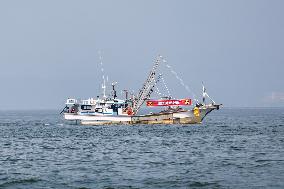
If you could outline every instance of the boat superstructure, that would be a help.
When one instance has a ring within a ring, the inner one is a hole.
[[[164,60],[162,56],[158,56],[146,80],[139,91],[137,95],[132,94],[130,98],[128,98],[128,91],[125,89],[125,99],[118,99],[116,89],[115,89],[117,82],[111,84],[112,88],[111,95],[106,95],[106,88],[107,88],[104,75],[103,76],[103,82],[102,87],[103,93],[102,97],[98,96],[95,98],[90,98],[86,100],[79,100],[72,98],[68,98],[65,105],[66,105],[62,112],[65,120],[74,120],[84,125],[97,125],[120,124],[186,124],[201,123],[204,118],[212,111],[219,108],[222,104],[216,104],[213,100],[207,93],[203,84],[203,88],[202,103],[195,99],[194,100],[195,104],[193,104],[191,98],[179,99],[172,98],[171,96],[163,97],[160,99],[151,99],[152,94],[157,87],[157,83],[162,79],[162,75],[157,72],[158,67]],[[147,107],[163,107],[164,109],[157,113],[151,113],[140,115],[138,113],[141,108],[145,103]],[[206,98],[210,99],[211,103],[207,104],[205,102]],[[190,107],[189,109],[181,108],[183,107]]]
[[[128,100],[116,99],[116,92],[113,85],[113,91],[115,95],[111,98],[104,95],[102,99],[98,96],[97,98],[90,98],[86,100],[79,100],[71,98],[68,98],[65,104],[66,105],[62,112],[65,120],[77,120],[75,121],[90,120],[95,121],[98,123],[104,123],[109,121],[113,122],[117,121],[118,122],[124,122],[131,121],[131,116],[133,113],[130,107],[132,102]]]

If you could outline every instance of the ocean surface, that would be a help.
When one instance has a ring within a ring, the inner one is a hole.
[[[284,108],[245,109],[237,108],[231,109],[225,108],[208,115],[203,123],[198,125],[146,125],[124,126],[79,126],[65,123],[59,115],[59,111],[0,111],[0,188],[20,188],[26,189],[49,188],[164,188],[284,188]]]

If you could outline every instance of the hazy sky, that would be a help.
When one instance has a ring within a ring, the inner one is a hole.
[[[85,98],[95,96],[100,93],[101,72],[100,73],[98,50],[102,51],[104,67],[111,81],[118,81],[118,87],[121,91],[126,88],[137,91],[144,81],[157,55],[162,54],[188,86],[200,96],[201,90],[201,81],[205,82],[208,91],[215,101],[222,103],[226,106],[284,106],[284,1],[280,0],[207,0],[198,1],[182,0],[142,0],[138,1],[132,0],[73,1],[69,0],[24,1],[2,0],[0,4],[0,109],[53,109],[63,107],[67,97]],[[164,70],[164,77],[171,93],[177,97],[192,97],[171,73]]]

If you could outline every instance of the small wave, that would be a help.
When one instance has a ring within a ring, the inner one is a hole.
[[[280,161],[278,162],[284,161],[284,160],[274,160],[270,159],[272,160],[266,159],[263,159],[259,160],[254,161],[258,163],[265,162],[277,162]]]
[[[234,150],[239,151],[243,149],[242,147],[232,146],[230,146],[230,149]]]
[[[216,182],[204,182],[194,181],[189,184],[190,189],[192,187],[215,187],[213,186],[218,187],[219,187],[219,184]]]
[[[34,178],[29,178],[25,179],[22,179],[9,181],[2,184],[0,184],[0,189],[1,187],[5,187],[21,184],[30,184],[35,183],[41,181],[40,179]]]

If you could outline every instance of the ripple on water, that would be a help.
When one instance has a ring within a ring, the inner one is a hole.
[[[255,187],[272,188],[284,188],[284,148],[284,138],[283,115],[281,119],[283,110],[263,110],[223,109],[209,115],[203,124],[190,126],[172,125],[157,126],[153,125],[119,126],[100,126],[94,127],[70,125],[63,123],[57,112],[13,112],[0,115],[0,188],[251,188]]]

